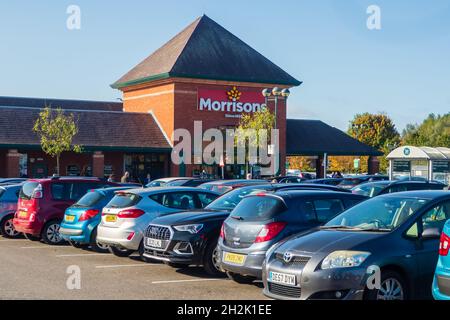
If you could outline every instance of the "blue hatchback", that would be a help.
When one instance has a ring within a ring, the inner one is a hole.
[[[441,236],[439,250],[439,257],[433,283],[432,291],[433,295],[436,300],[450,300],[450,257],[449,253],[450,245],[450,219],[445,225]]]
[[[63,221],[61,224],[59,232],[64,239],[70,242],[73,246],[78,248],[89,245],[96,251],[104,253],[108,252],[108,246],[97,243],[97,227],[101,221],[102,210],[110,201],[114,196],[116,191],[131,189],[133,187],[112,187],[114,188],[94,189],[87,193],[76,203],[67,209],[66,209]]]

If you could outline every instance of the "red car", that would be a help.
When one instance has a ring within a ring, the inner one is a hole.
[[[27,239],[36,241],[41,239],[46,243],[52,245],[57,245],[64,241],[59,233],[60,224],[64,217],[64,213],[66,209],[80,199],[88,190],[114,186],[118,185],[97,178],[55,177],[43,179],[32,179],[27,181],[23,186],[19,194],[18,207],[14,217],[13,223],[16,231],[23,233]]]

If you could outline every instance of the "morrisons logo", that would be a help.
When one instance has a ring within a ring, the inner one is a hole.
[[[243,93],[238,91],[236,87],[234,87],[229,91],[227,91],[227,95],[228,99],[220,100],[208,97],[200,97],[199,102],[198,109],[201,110],[234,113],[252,113],[262,111],[267,107],[264,103],[252,102],[244,102],[240,100],[244,97]]]

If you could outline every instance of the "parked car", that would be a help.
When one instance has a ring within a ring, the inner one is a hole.
[[[41,179],[31,179],[24,183],[19,194],[18,207],[13,222],[15,227],[18,232],[22,232],[29,240],[38,240],[42,239],[45,243],[52,245],[60,244],[64,241],[59,232],[60,225],[64,217],[65,210],[79,200],[88,190],[93,189],[115,186],[114,182],[113,184],[97,178],[56,177]]]
[[[366,299],[386,300],[421,299],[430,297],[432,281],[438,255],[440,231],[446,220],[450,218],[450,193],[443,191],[416,191],[389,194],[369,199],[343,212],[321,228],[297,235],[272,247],[267,253],[263,270],[264,294],[271,298],[282,299]],[[368,277],[378,272],[379,285]]]
[[[304,190],[300,191],[280,191],[274,194],[261,194],[249,196],[240,202],[225,221],[223,225],[218,245],[218,254],[220,258],[220,267],[226,272],[230,279],[240,283],[249,283],[256,279],[261,279],[262,266],[266,252],[272,245],[289,236],[321,225],[346,209],[367,198],[366,197],[349,193],[327,191]]]
[[[144,257],[162,261],[167,264],[176,268],[185,267],[190,265],[203,266],[206,272],[212,276],[220,272],[216,247],[220,233],[221,226],[230,213],[240,202],[245,197],[251,194],[263,192],[275,192],[281,190],[307,190],[307,185],[301,184],[268,184],[262,185],[248,186],[236,189],[225,194],[214,201],[202,210],[183,212],[157,218],[150,224],[145,233],[144,244]]]
[[[93,189],[88,192],[73,205],[66,209],[63,221],[60,227],[59,232],[63,239],[69,241],[69,243],[75,247],[82,247],[88,245],[97,252],[109,252],[109,247],[97,242],[97,228],[100,223],[102,210],[110,201],[114,196],[116,191],[122,191],[132,189],[132,187],[110,187],[112,188]]]
[[[439,256],[433,282],[432,288],[432,292],[434,299],[439,300],[450,300],[450,258],[449,254],[450,246],[450,220],[446,222],[446,223],[442,232],[439,245]]]
[[[385,180],[383,181],[371,182],[362,184],[355,187],[351,189],[353,193],[364,195],[370,197],[372,197],[384,194],[391,193],[407,191],[426,190],[443,190],[447,185],[437,182],[419,181],[397,180],[391,181]]]
[[[198,187],[200,188],[216,192],[223,194],[233,190],[239,188],[250,185],[257,185],[266,184],[269,182],[265,180],[251,179],[247,180],[243,179],[237,179],[233,180],[225,180],[215,181],[203,184]]]
[[[320,184],[336,186],[340,184],[343,180],[345,178],[323,178],[321,179],[317,179],[309,180],[308,183]]]
[[[364,183],[376,181],[389,180],[389,177],[384,175],[358,175],[356,176],[349,176],[344,178],[337,186],[341,187],[342,188],[350,189],[356,186]]]
[[[279,183],[300,183],[304,181],[306,181],[309,179],[298,177],[300,176],[277,176],[279,177],[275,177],[268,179],[268,181],[274,183],[274,182]]]
[[[156,187],[176,187],[180,186],[189,187],[196,187],[204,183],[210,182],[214,180],[208,179],[193,178],[183,177],[173,177],[171,178],[164,178],[155,180],[146,185],[147,188]]]
[[[110,246],[110,250],[115,256],[124,257],[130,256],[133,252],[138,251],[143,258],[144,249],[143,242],[143,234],[146,229],[152,220],[160,216],[188,210],[201,209],[205,207],[219,196],[217,193],[197,188],[181,187],[167,187],[163,188],[157,187],[156,188],[134,189],[117,192],[113,198],[103,209],[102,216],[102,220],[98,228],[97,237],[97,241],[102,244]]]
[[[24,178],[0,178],[0,185],[5,186],[3,185],[8,185],[19,184],[24,182],[28,179]]]
[[[13,223],[14,215],[17,209],[18,196],[22,185],[17,183],[16,185],[12,185],[0,186],[0,233],[3,237],[10,238],[17,238],[20,234],[14,227]]]

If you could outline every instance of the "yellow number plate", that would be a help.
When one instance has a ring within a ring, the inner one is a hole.
[[[245,261],[246,257],[245,255],[236,254],[232,253],[225,252],[224,254],[223,261],[234,265],[243,265]]]
[[[28,213],[24,211],[19,211],[18,216],[18,218],[26,218],[28,217]]]
[[[69,222],[73,222],[75,220],[75,216],[70,215],[66,215],[65,218],[66,221]]]
[[[106,215],[105,218],[106,222],[116,222],[117,220],[117,216],[115,215]]]

